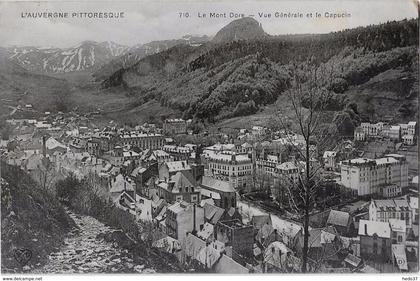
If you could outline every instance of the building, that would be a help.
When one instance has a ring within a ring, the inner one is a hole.
[[[323,155],[324,167],[327,170],[334,170],[336,166],[336,159],[337,153],[334,151],[325,151]]]
[[[374,221],[385,222],[389,222],[390,219],[397,219],[405,221],[407,228],[412,228],[412,211],[406,199],[389,199],[387,200],[371,200],[369,207],[369,220]]]
[[[146,164],[146,166],[148,166],[154,163],[158,163],[158,165],[160,165],[165,162],[173,162],[175,159],[169,154],[163,150],[145,150],[151,152],[146,154],[147,155],[142,155],[142,162]]]
[[[354,133],[354,140],[357,141],[363,142],[366,141],[366,134],[364,130],[360,127],[356,127],[358,128],[355,128]]]
[[[260,175],[266,175],[270,177],[275,177],[277,174],[276,170],[276,166],[280,164],[281,162],[281,157],[277,155],[270,155],[263,153],[261,155],[256,157],[256,173]]]
[[[189,171],[178,171],[175,175],[174,175],[169,178],[165,181],[160,180],[157,185],[157,193],[159,197],[165,199],[169,203],[173,203],[177,201],[184,201],[190,203],[200,203],[200,191],[195,180]]]
[[[235,152],[238,154],[252,154],[253,150],[253,146],[250,144],[246,142],[242,144],[239,144],[235,145]]]
[[[225,221],[237,219],[241,221],[242,217],[238,211],[233,208],[227,209],[221,208],[217,206],[212,205],[208,203],[205,203],[203,207],[204,209],[205,222],[214,226],[220,221]]]
[[[413,121],[411,121],[408,123],[407,130],[407,134],[416,136],[417,126],[417,122]]]
[[[253,166],[252,161],[248,156],[244,155],[236,155],[236,153],[211,153],[208,158],[208,168],[211,175],[217,178],[222,179],[231,183],[234,188],[240,190],[250,190],[252,183]]]
[[[200,188],[201,195],[203,199],[210,198],[214,200],[216,206],[224,209],[235,208],[237,207],[236,194],[235,190],[229,182],[216,179],[212,177],[204,176],[201,183]]]
[[[389,222],[391,230],[391,240],[392,244],[405,244],[406,238],[406,224],[404,220],[394,219],[389,219]]]
[[[188,121],[181,119],[166,119],[163,124],[163,130],[164,134],[169,135],[186,134],[188,125],[191,121],[189,119]]]
[[[197,205],[181,201],[182,202],[177,202],[167,207],[165,225],[166,231],[169,236],[178,240],[182,245],[184,242],[184,240],[188,232],[196,232],[200,230],[204,225],[204,209]]]
[[[299,169],[297,165],[293,162],[285,162],[281,164],[276,166],[277,176],[283,184],[294,184],[298,183],[299,177]]]
[[[131,179],[120,174],[119,175],[113,178],[110,183],[110,188],[109,192],[114,202],[122,193],[126,193],[132,198],[136,198],[134,197],[135,191],[135,185]]]
[[[227,255],[231,257],[236,261],[239,256],[252,257],[253,255],[254,235],[254,231],[252,225],[244,225],[239,219],[233,219],[235,220],[220,221],[216,224],[215,231],[216,240],[217,240],[225,244]]]
[[[395,184],[388,184],[390,185],[385,185],[380,187],[380,191],[379,194],[380,194],[385,198],[392,198],[401,195],[402,190],[401,187]]]
[[[193,151],[194,150],[189,147],[187,147],[172,145],[164,145],[162,149],[164,151],[170,155],[175,161],[188,160],[191,156],[191,154]]]
[[[361,123],[360,127],[366,136],[378,136],[383,129],[384,125],[384,123],[380,122],[373,124],[366,122],[362,122],[364,123]]]
[[[321,228],[312,228],[309,230],[308,245],[308,257],[314,261],[318,261],[322,260],[323,263],[329,263],[337,260],[337,256],[339,253],[338,249],[342,248],[341,242],[338,238],[338,234],[335,228],[331,226]],[[295,252],[298,256],[302,256],[304,244],[304,240],[303,229],[299,230],[294,238],[294,246]]]
[[[391,241],[391,230],[390,226],[388,222],[384,222],[367,220],[359,220],[359,229],[358,234],[360,238],[360,249],[361,257],[368,260],[372,260],[379,261],[388,262],[392,260]]]
[[[404,156],[398,155],[386,155],[386,157],[377,159],[372,159],[360,158],[349,160],[341,161],[341,181],[342,185],[355,191],[360,196],[375,194],[381,194],[381,187],[392,184],[396,185],[401,189],[408,186],[408,164]]]
[[[163,147],[164,143],[164,139],[163,135],[159,134],[149,134],[133,131],[131,132],[126,132],[122,133],[119,137],[119,143],[124,146],[127,145],[134,147],[137,147],[141,149],[150,149],[155,150],[160,149]]]
[[[341,211],[335,210],[331,210],[328,217],[327,222],[326,221],[327,226],[333,226],[339,234],[345,236],[349,236],[350,232],[351,232],[353,227],[354,227],[353,222],[353,220],[349,213]]]
[[[412,211],[412,214],[413,224],[419,225],[419,218],[418,201],[418,197],[409,197],[409,204]]]
[[[406,134],[402,136],[402,142],[406,145],[414,145],[415,143],[415,136],[416,135]]]
[[[392,140],[396,141],[400,141],[401,137],[401,127],[399,126],[393,125],[395,126],[391,126],[389,130],[388,137]]]
[[[167,181],[178,172],[182,171],[186,171],[191,172],[191,168],[187,161],[174,161],[172,162],[165,162],[160,165],[159,170],[159,180],[166,182]]]

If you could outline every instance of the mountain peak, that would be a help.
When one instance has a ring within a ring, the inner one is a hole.
[[[212,41],[216,43],[228,42],[238,40],[247,40],[266,37],[266,35],[260,23],[256,20],[252,18],[248,17],[243,17],[245,18],[238,19],[231,22],[220,30],[215,36]]]

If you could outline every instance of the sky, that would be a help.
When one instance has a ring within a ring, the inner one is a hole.
[[[271,35],[286,34],[323,33],[361,26],[381,23],[391,20],[400,20],[406,18],[417,18],[416,0],[311,0],[277,1],[203,0],[199,1],[183,0],[162,0],[120,1],[116,2],[92,0],[86,1],[23,1],[0,0],[0,45],[6,47],[15,45],[20,46],[55,47],[64,48],[74,46],[85,40],[91,40],[100,42],[110,41],[129,46],[146,43],[154,40],[177,39],[187,34],[214,36],[224,26],[236,18],[230,18],[230,13],[253,15],[255,19],[259,21],[266,32]],[[70,14],[74,12],[124,12],[124,18],[112,19],[65,18],[67,19],[22,18],[22,13],[29,12],[66,12]],[[285,18],[275,17],[275,12],[292,13],[302,13],[304,18]],[[324,17],[326,13],[346,13],[349,17],[333,19]],[[227,18],[209,18],[210,13],[226,13]],[[258,13],[271,14],[271,18],[261,18]],[[208,14],[206,18],[199,18],[197,13]],[[315,12],[321,13],[321,18],[315,18]],[[312,17],[307,17],[308,13],[312,13]]]

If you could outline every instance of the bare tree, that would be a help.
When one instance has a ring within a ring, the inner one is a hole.
[[[54,166],[52,162],[47,158],[46,157],[41,159],[40,164],[38,164],[36,171],[37,176],[40,185],[42,189],[48,192],[54,192],[56,191],[51,189],[54,187],[54,182],[56,178],[55,173]]]
[[[331,131],[325,123],[323,119],[331,93],[328,89],[328,81],[332,81],[333,70],[324,65],[316,66],[308,62],[297,65],[293,65],[290,69],[291,81],[290,89],[284,93],[288,107],[284,115],[284,107],[278,111],[277,119],[283,132],[283,137],[287,139],[298,159],[293,162],[298,169],[298,178],[291,179],[290,177],[285,175],[280,181],[280,188],[285,189],[286,196],[288,199],[290,208],[302,219],[303,227],[303,240],[302,263],[301,268],[302,272],[307,272],[308,268],[309,234],[309,221],[310,215],[316,205],[316,192],[318,188],[322,183],[322,178],[320,175],[320,166],[318,160],[318,153],[332,136]],[[296,133],[303,138],[303,142],[297,142]]]

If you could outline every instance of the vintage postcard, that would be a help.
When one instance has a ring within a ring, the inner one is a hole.
[[[354,1],[350,0],[282,1],[190,1],[0,1],[0,84],[1,274],[11,280],[18,275],[48,278],[49,274],[93,276],[88,274],[252,274],[322,274],[381,273],[417,274],[419,269],[418,149],[419,38],[418,1],[412,0]]]

